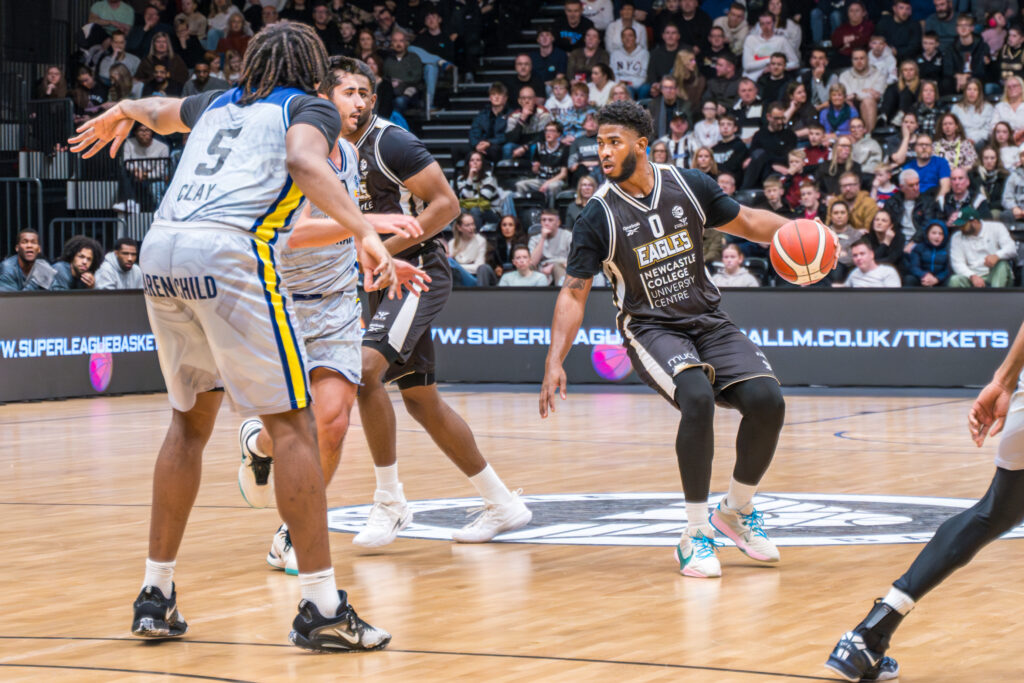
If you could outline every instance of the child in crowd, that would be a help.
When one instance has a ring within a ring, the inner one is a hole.
[[[895,194],[898,189],[896,185],[892,182],[892,169],[889,165],[883,164],[879,164],[875,170],[870,194],[872,199],[875,200],[880,208]]]

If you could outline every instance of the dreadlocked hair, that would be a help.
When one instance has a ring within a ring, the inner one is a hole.
[[[340,82],[337,72],[363,76],[369,81],[371,94],[375,89],[377,80],[371,69],[366,63],[356,59],[344,56],[330,56],[328,62],[327,72],[317,91],[324,95],[330,96],[332,91]]]
[[[618,125],[634,131],[637,135],[650,141],[653,136],[653,123],[650,115],[647,110],[636,102],[629,100],[611,102],[599,109],[597,119],[599,125]]]
[[[253,37],[246,50],[239,82],[243,94],[237,103],[246,104],[268,97],[276,87],[295,87],[309,94],[316,94],[316,87],[325,77],[327,61],[327,52],[321,40],[310,26],[296,22],[280,21],[264,28]]]

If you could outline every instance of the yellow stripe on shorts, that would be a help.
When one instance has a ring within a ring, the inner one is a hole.
[[[292,406],[295,409],[305,408],[309,403],[309,398],[305,372],[296,336],[290,322],[279,287],[279,281],[274,264],[272,248],[265,240],[253,240],[254,250],[259,260],[259,273],[271,314],[274,331],[285,372]]]

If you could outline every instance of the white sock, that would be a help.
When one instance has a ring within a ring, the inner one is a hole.
[[[915,605],[915,601],[908,595],[894,587],[889,590],[882,602],[890,606],[899,613],[904,616],[910,612]]]
[[[498,476],[489,463],[483,470],[469,479],[485,501],[501,505],[512,502],[515,499],[513,495]]]
[[[246,445],[249,450],[256,455],[262,457],[270,457],[258,447],[258,438],[262,430],[253,432],[249,435],[246,441]]]
[[[173,590],[173,575],[176,562],[175,560],[168,562],[157,562],[147,558],[143,588],[147,586],[153,586],[160,589],[164,596],[169,599]]]
[[[743,484],[734,479],[731,479],[728,491],[725,499],[727,507],[740,511],[745,514],[749,514],[752,500],[757,490],[757,485],[749,485]]]
[[[300,573],[298,576],[300,584],[302,597],[316,605],[322,616],[332,618],[336,615],[341,604],[335,580],[333,567],[313,573]]]
[[[392,465],[382,467],[374,466],[377,489],[385,491],[398,500],[403,499],[403,495],[401,486],[398,477],[397,463]]]
[[[703,502],[695,503],[685,502],[687,517],[687,534],[694,535],[700,530],[709,538],[714,536],[713,530],[709,521],[708,504],[706,500]]]

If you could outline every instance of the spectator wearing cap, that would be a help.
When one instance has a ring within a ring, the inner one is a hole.
[[[936,219],[926,223],[922,242],[916,244],[906,257],[906,273],[903,279],[904,286],[913,287],[919,286],[932,287],[946,285],[951,275],[949,238],[946,223]]]
[[[665,76],[660,83],[660,90],[661,94],[654,98],[648,103],[647,108],[654,124],[655,138],[659,138],[668,134],[670,121],[677,116],[687,117],[691,106],[689,102],[679,97],[677,85],[674,79],[670,76]]]
[[[994,221],[983,221],[973,207],[968,206],[961,210],[957,219],[951,224],[960,230],[953,235],[950,247],[950,257],[953,274],[949,281],[949,287],[999,288],[1012,286],[1013,276],[1009,260],[1016,259],[1017,247],[1004,224]]]

